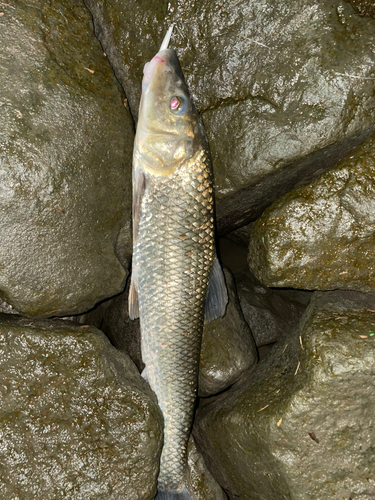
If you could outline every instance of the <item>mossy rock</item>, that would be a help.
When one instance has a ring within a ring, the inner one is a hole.
[[[68,321],[33,320],[6,315],[0,315],[0,359],[1,385],[0,426],[1,443],[0,498],[31,500],[55,500],[60,497],[69,500],[136,500],[152,500],[156,492],[156,485],[163,435],[163,418],[154,395],[129,357],[115,349],[100,331],[92,327],[76,325]]]
[[[261,218],[254,223],[251,231],[248,260],[251,271],[267,286],[325,290],[336,289],[350,289],[368,292],[375,292],[375,134],[335,168],[310,185],[296,189],[277,201],[265,211]]]
[[[214,476],[234,500],[301,500],[354,499],[369,500],[375,496],[373,443],[375,439],[375,374],[375,322],[374,295],[355,292],[336,291],[315,293],[299,325],[292,334],[285,335],[272,350],[271,354],[230,390],[203,406],[198,413],[195,425],[194,435]]]
[[[137,117],[140,97],[143,66],[157,53],[168,27],[173,23],[178,24],[170,45],[176,50],[189,87],[205,124],[213,159],[218,229],[222,234],[256,219],[268,205],[298,184],[306,183],[333,165],[374,130],[375,98],[373,91],[375,56],[372,48],[375,42],[375,19],[357,16],[351,5],[341,0],[326,2],[303,0],[296,2],[253,0],[246,2],[211,0],[164,1],[160,2],[129,0],[84,0],[93,15],[96,33],[126,93],[133,116]]]
[[[131,253],[130,219],[131,215],[131,160],[134,134],[132,118],[124,105],[124,95],[94,34],[90,14],[81,1],[62,2],[53,0],[40,3],[21,1],[2,4],[0,21],[1,64],[0,83],[1,119],[0,144],[0,208],[2,216],[0,222],[0,296],[22,314],[44,316],[62,316],[86,311],[105,298],[120,293],[124,286]]]

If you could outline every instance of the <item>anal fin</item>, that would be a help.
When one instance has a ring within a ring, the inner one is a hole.
[[[209,322],[225,315],[226,308],[228,301],[228,294],[223,271],[217,257],[216,256],[212,269],[205,302],[205,321]]]
[[[170,492],[162,490],[158,490],[158,492],[155,498],[155,500],[193,500],[192,495],[191,497],[186,487],[184,486],[180,492]]]
[[[148,377],[147,374],[146,367],[145,367],[142,372],[141,375],[146,382],[149,383]]]

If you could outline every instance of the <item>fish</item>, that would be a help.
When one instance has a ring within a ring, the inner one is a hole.
[[[145,365],[144,376],[155,393],[164,418],[164,441],[160,461],[157,500],[192,499],[187,486],[187,446],[193,420],[197,394],[200,349],[204,320],[208,321],[224,316],[228,297],[223,271],[216,255],[214,235],[214,199],[212,170],[208,143],[203,124],[188,90],[176,52],[169,45],[173,29],[173,24],[167,32],[158,53],[144,67],[141,98],[133,154],[133,252],[131,282],[129,293],[129,315],[131,319],[140,318],[142,359]]]

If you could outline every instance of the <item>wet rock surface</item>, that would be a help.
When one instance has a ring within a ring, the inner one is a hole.
[[[268,286],[289,287],[308,289],[351,289],[369,292],[375,290],[375,206],[374,202],[375,186],[375,135],[354,151],[351,156],[343,161],[335,168],[310,185],[293,191],[273,204],[252,227],[249,250],[249,267],[259,279]]]
[[[138,2],[131,0],[125,2],[85,0],[93,15],[95,31],[126,93],[133,116],[137,116],[144,64],[154,56],[169,25],[177,20],[178,24],[172,44],[177,51],[186,78],[204,122],[209,139],[215,176],[219,232],[224,233],[257,218],[270,203],[300,183],[306,183],[333,165],[366,137],[373,128],[375,99],[373,95],[375,26],[373,18],[357,16],[349,3],[339,0],[327,3],[305,0],[286,5],[283,1],[222,2],[215,0],[207,2]]]
[[[5,315],[0,315],[0,355],[1,387],[0,428],[1,436],[0,453],[2,468],[0,476],[0,498],[39,500],[63,498],[74,500],[86,499],[99,500],[138,499],[151,500],[156,492],[156,480],[162,441],[163,420],[154,395],[129,358],[112,347],[104,335],[93,327],[84,327],[61,321],[33,320]]]
[[[343,291],[316,292],[298,327],[291,335],[287,335],[273,349],[271,354],[228,392],[201,407],[197,417],[194,435],[199,446],[204,447],[204,455],[212,473],[233,499],[237,498],[253,500],[304,500],[308,498],[316,500],[351,498],[369,499],[374,497],[375,491],[373,444],[375,439],[374,422],[374,400],[375,322],[374,295]]]
[[[257,347],[276,342],[287,332],[291,332],[300,319],[308,304],[311,296],[311,292],[297,291],[282,291],[272,290],[259,282],[251,272],[246,271],[236,275],[236,283],[240,304],[246,321],[250,327],[254,337]]]
[[[22,314],[45,316],[59,316],[82,312],[92,307],[96,302],[120,292],[124,286],[130,254],[131,162],[133,139],[133,124],[129,113],[123,105],[124,96],[94,34],[90,14],[80,1],[67,2],[55,0],[35,6],[30,2],[1,2],[0,42],[3,49],[0,54],[0,99],[1,103],[0,160],[0,208],[2,215],[0,223],[0,296]]]
[[[76,318],[80,323],[92,325],[104,332],[114,346],[121,351],[127,353],[141,372],[145,366],[142,360],[141,349],[140,326],[139,319],[134,320],[130,320],[129,315],[128,299],[130,283],[130,279],[128,279],[124,292],[102,303],[91,311]]]
[[[193,436],[191,436],[188,445],[188,461],[187,488],[191,495],[194,495],[194,500],[226,500],[227,496],[218,484],[208,469],[201,453],[197,449]]]
[[[216,394],[226,389],[240,378],[242,374],[254,366],[257,362],[258,357],[255,342],[251,331],[243,316],[236,292],[233,276],[229,271],[225,269],[225,277],[229,296],[229,300],[225,316],[205,324],[203,332],[200,364],[198,396],[205,397]]]
[[[362,16],[364,15],[368,15],[374,17],[375,17],[375,5],[373,1],[374,0],[347,0],[354,8],[357,13]]]
[[[171,22],[177,23],[172,42],[206,128],[213,157],[219,232],[240,243],[246,248],[228,246],[228,238],[221,238],[219,254],[234,274],[225,271],[230,300],[225,317],[204,325],[197,417],[188,449],[187,486],[194,500],[225,500],[227,491],[230,500],[371,500],[375,497],[374,420],[375,295],[356,291],[310,292],[306,290],[344,288],[374,293],[375,149],[374,123],[375,113],[375,14],[372,0],[317,2],[311,0],[230,2],[83,0],[38,2],[0,2],[1,82],[0,179],[0,394],[0,498],[15,500],[127,500],[152,500],[155,494],[164,423],[154,395],[139,373],[142,369],[139,321],[130,321],[128,314],[128,288],[124,289],[131,253],[131,156],[141,88],[142,68],[155,54]],[[29,316],[64,316],[66,321],[34,319]],[[248,225],[276,200],[254,224]],[[250,266],[257,278],[248,271],[247,246]],[[102,330],[113,345],[94,326]]]

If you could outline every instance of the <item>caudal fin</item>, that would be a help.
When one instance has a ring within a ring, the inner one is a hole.
[[[193,500],[193,499],[188,492],[188,491],[184,486],[180,492],[170,492],[163,490],[158,490],[158,492],[155,498],[155,500]]]

